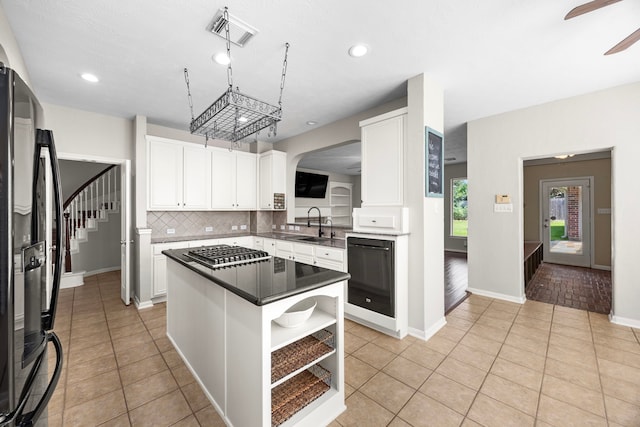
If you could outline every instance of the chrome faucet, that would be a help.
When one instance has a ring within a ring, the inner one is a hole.
[[[318,221],[319,227],[318,236],[321,237],[324,233],[322,230],[322,222],[321,212],[319,208],[317,207],[310,207],[308,211],[308,227],[311,227],[310,217],[309,217],[311,210],[316,209],[318,212]]]

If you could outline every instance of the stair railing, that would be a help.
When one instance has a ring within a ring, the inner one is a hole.
[[[92,226],[97,220],[106,219],[108,212],[117,209],[117,199],[116,195],[118,174],[115,169],[118,165],[110,165],[102,171],[82,184],[63,204],[63,208],[65,223],[65,272],[72,272],[71,257],[72,246],[76,246],[80,236],[88,226]],[[112,195],[112,184],[114,193]]]

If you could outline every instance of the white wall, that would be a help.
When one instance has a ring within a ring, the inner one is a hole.
[[[65,201],[77,190],[90,179],[103,171],[111,165],[94,162],[83,162],[60,159],[59,164],[63,201]]]
[[[6,65],[18,72],[22,79],[30,86],[30,78],[21,53],[9,23],[2,7],[0,5],[0,61],[7,61]]]
[[[524,300],[523,264],[523,159],[547,157],[564,153],[577,153],[612,149],[612,241],[613,321],[640,326],[640,289],[636,273],[638,233],[630,231],[629,224],[635,224],[640,216],[640,205],[635,177],[640,156],[640,82],[473,121],[468,124],[469,233],[471,237],[468,242],[469,289],[520,301]],[[493,205],[495,194],[508,194],[512,197],[513,213],[493,213]]]
[[[134,143],[133,120],[111,116],[50,104],[43,104],[45,116],[46,127],[53,130],[56,147],[59,154],[67,154],[84,155],[88,157],[100,157],[108,159],[134,159]]]
[[[108,214],[109,220],[105,222],[98,222],[98,226],[96,230],[87,232],[88,236],[87,241],[79,243],[79,252],[72,255],[72,268],[73,272],[85,271],[89,274],[97,272],[116,269],[120,268],[121,261],[120,257],[121,253],[120,239],[121,221],[121,216],[120,212],[117,212]]]

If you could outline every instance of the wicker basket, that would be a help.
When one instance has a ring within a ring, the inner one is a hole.
[[[274,388],[272,391],[272,426],[278,426],[286,421],[296,413],[322,395],[330,388],[331,380],[331,373],[318,365],[313,366]]]
[[[274,351],[271,355],[271,379],[272,383],[276,382],[292,372],[297,370],[312,362],[322,356],[333,351],[334,345],[334,334],[327,330],[321,330],[313,334],[305,337],[281,349]]]

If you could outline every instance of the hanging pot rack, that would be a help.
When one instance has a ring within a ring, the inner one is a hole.
[[[240,92],[238,87],[233,88],[233,73],[231,61],[228,8],[224,7],[226,49],[229,60],[227,67],[227,79],[228,87],[224,93],[199,115],[195,118],[189,78],[188,69],[184,68],[184,75],[187,88],[189,104],[191,115],[190,130],[191,134],[205,136],[207,143],[209,138],[224,140],[232,142],[232,147],[238,147],[241,141],[254,134],[256,142],[258,133],[265,128],[269,129],[268,137],[275,136],[277,132],[277,124],[282,118],[282,96],[286,77],[289,43],[285,43],[285,52],[282,69],[279,100],[276,106]]]

